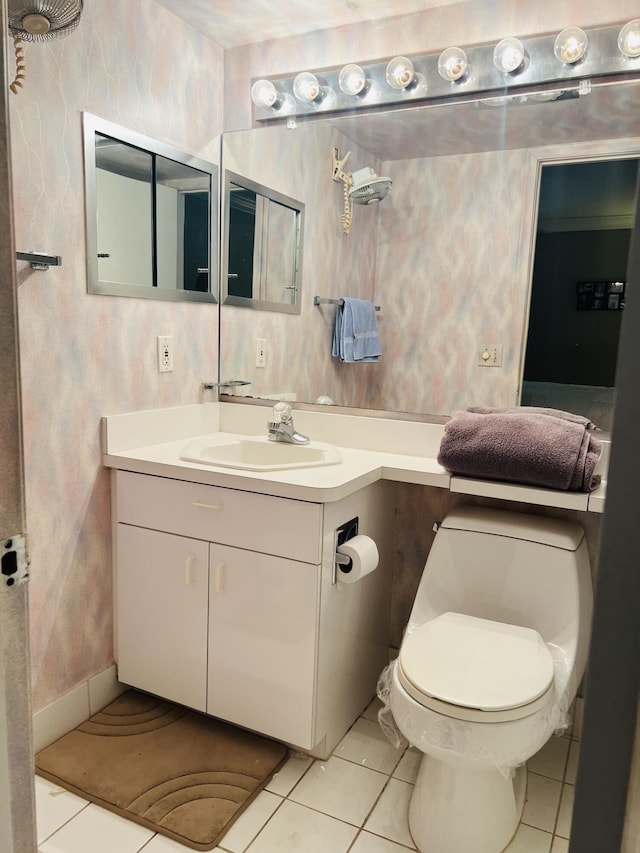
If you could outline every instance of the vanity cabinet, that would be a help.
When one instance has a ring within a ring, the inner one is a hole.
[[[362,495],[327,505],[118,470],[112,473],[115,547],[115,653],[120,681],[324,757],[328,754],[374,694],[377,676],[387,661],[390,571],[386,565],[354,585],[334,583],[335,527],[360,513],[364,525],[388,517],[382,502],[383,484],[362,489]]]

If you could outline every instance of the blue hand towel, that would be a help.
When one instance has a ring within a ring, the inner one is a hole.
[[[360,363],[377,362],[381,354],[381,349],[375,307],[374,303],[364,300],[347,297],[343,297],[337,310],[333,341],[332,354],[343,362]]]

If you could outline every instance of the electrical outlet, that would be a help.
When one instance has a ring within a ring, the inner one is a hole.
[[[173,371],[173,344],[171,336],[157,336],[157,343],[158,372],[169,372]]]
[[[256,357],[255,366],[258,368],[262,368],[266,367],[266,349],[267,343],[266,339],[260,338],[256,338]]]
[[[502,367],[503,351],[503,345],[484,345],[479,349],[478,356],[478,366]]]

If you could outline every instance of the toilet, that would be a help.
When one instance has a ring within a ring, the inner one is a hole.
[[[569,711],[585,669],[592,612],[592,582],[584,530],[573,522],[480,507],[459,507],[450,512],[440,525],[426,563],[398,657],[383,675],[385,698],[398,731],[423,754],[409,809],[409,829],[420,853],[498,853],[507,847],[518,827],[524,803],[526,783],[526,761],[540,749],[553,733],[566,727]]]

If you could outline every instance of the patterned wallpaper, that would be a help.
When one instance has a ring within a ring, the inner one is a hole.
[[[27,77],[23,89],[12,100],[10,117],[17,250],[61,254],[64,265],[46,272],[32,271],[26,263],[18,262],[19,306],[27,523],[31,563],[30,601],[33,696],[35,711],[112,663],[111,540],[108,472],[101,467],[99,427],[102,414],[196,402],[199,383],[217,373],[217,305],[188,304],[88,295],[86,277],[81,112],[88,111],[217,163],[222,116],[223,51],[150,0],[111,0],[107,3],[86,3],[80,27],[65,39],[26,46]],[[156,366],[156,335],[173,335],[175,350],[175,372],[159,375]]]

